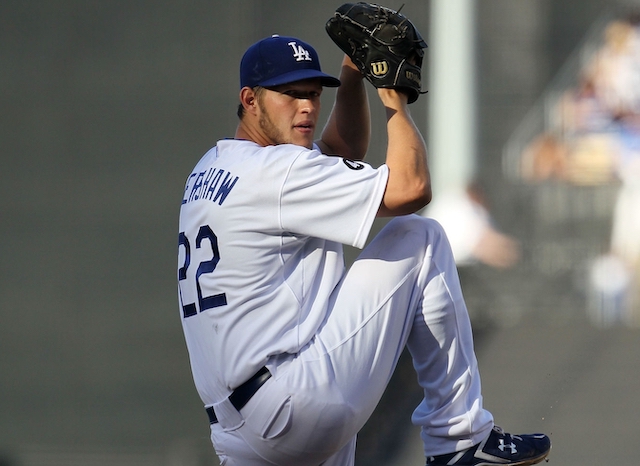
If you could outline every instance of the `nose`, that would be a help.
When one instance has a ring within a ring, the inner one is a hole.
[[[301,112],[306,114],[310,114],[314,113],[318,111],[320,106],[318,101],[312,98],[304,98],[299,100],[299,107]]]

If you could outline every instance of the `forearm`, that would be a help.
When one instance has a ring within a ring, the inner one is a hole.
[[[382,204],[378,216],[392,216],[408,214],[418,211],[431,200],[431,185],[427,159],[426,145],[422,136],[411,117],[406,103],[407,97],[395,91],[386,89],[379,89],[378,93],[386,109],[387,119],[388,144],[385,164],[389,170],[389,176]]]
[[[359,70],[355,67],[349,58],[345,57],[343,61],[340,75],[341,85],[336,92],[336,99],[327,123],[323,130],[320,141],[317,142],[325,152],[356,160],[362,160],[366,155],[370,139],[370,111],[363,77]]]

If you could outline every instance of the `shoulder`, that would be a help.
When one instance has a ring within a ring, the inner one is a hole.
[[[317,147],[310,149],[300,146],[292,144],[283,144],[266,146],[262,146],[252,141],[236,139],[227,139],[218,141],[217,146],[219,156],[225,156],[230,155],[235,157],[244,155],[245,156],[276,157],[275,156],[286,158],[296,158],[302,154],[313,153],[316,155],[322,155]]]

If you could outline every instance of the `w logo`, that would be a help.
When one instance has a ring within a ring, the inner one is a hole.
[[[380,61],[378,62],[372,62],[371,65],[371,71],[373,75],[377,77],[384,76],[389,71],[389,67],[387,62],[385,61]]]
[[[299,45],[294,41],[287,43],[292,47],[294,54],[293,52],[293,57],[298,61],[312,61],[309,52],[300,45]]]

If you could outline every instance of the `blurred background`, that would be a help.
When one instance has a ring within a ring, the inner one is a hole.
[[[336,74],[342,57],[322,27],[339,3],[323,0],[185,0],[181,2],[138,0],[1,0],[0,15],[0,466],[137,466],[141,465],[198,466],[218,464],[209,440],[207,420],[192,381],[178,314],[175,280],[178,208],[186,175],[206,150],[235,131],[239,60],[244,50],[257,39],[275,33],[297,36],[317,47],[325,71]],[[486,405],[501,426],[512,432],[546,431],[554,443],[550,463],[558,466],[635,465],[639,423],[640,347],[637,264],[640,253],[640,45],[638,15],[640,1],[586,0],[404,0],[403,13],[410,17],[429,43],[423,68],[423,87],[428,91],[410,109],[429,144],[435,189],[433,206],[422,213],[440,219],[450,235],[474,329]],[[359,437],[357,465],[424,465],[418,430],[409,423],[410,412],[420,399],[410,362],[404,354],[388,391]],[[382,164],[385,146],[381,106],[371,91],[374,129],[369,162]],[[329,112],[333,94],[327,89],[323,113]],[[358,251],[347,249],[349,262]],[[401,2],[384,4],[397,9]]]

